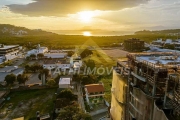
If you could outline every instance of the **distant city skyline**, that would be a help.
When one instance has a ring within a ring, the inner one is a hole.
[[[135,31],[147,29],[150,30],[175,29],[180,28],[180,23],[179,25],[180,17],[180,0],[119,0],[121,1],[113,0],[102,0],[97,1],[95,0],[84,0],[86,1],[78,0],[75,1],[73,0],[24,0],[0,0],[0,24],[9,24],[26,27],[32,29],[57,30],[78,30],[83,28],[86,26],[90,26],[91,29],[97,29],[113,31]]]

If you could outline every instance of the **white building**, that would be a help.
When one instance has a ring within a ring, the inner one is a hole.
[[[44,56],[46,58],[66,58],[67,57],[67,53],[45,53]]]
[[[66,69],[70,69],[71,66],[70,63],[63,59],[48,59],[44,62],[43,67],[44,69],[48,69],[51,70],[57,68],[58,68],[63,71]]]
[[[61,77],[59,81],[59,88],[72,88],[71,83],[72,79],[70,77],[64,78],[66,77]]]
[[[13,59],[19,56],[18,55],[18,54],[21,47],[18,45],[0,45],[0,63],[4,61],[12,60]]]
[[[46,47],[41,47],[39,43],[37,49],[33,49],[27,52],[27,53],[26,57],[32,55],[30,54],[35,54],[36,55],[42,53],[43,54],[48,52],[48,48]]]

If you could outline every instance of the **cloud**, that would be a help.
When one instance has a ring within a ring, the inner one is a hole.
[[[67,14],[71,14],[76,13],[80,11],[87,10],[100,10],[104,11],[113,10],[120,10],[124,8],[129,8],[143,4],[147,3],[150,0],[34,0],[34,2],[24,5],[15,4],[9,5],[8,6],[12,12],[17,13],[18,13],[30,16],[63,16]]]

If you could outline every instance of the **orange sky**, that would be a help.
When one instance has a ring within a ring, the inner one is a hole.
[[[66,30],[81,29],[86,26],[90,26],[93,29],[99,29],[115,31],[135,31],[145,29],[155,30],[156,29],[160,29],[179,28],[180,12],[179,13],[180,4],[180,0],[135,0],[119,0],[121,1],[113,0],[106,0],[98,2],[95,0],[87,0],[83,3],[82,0],[47,0],[36,0],[32,2],[32,0],[15,0],[0,0],[0,24],[11,24],[19,26],[22,26],[34,29],[38,28],[42,29],[55,30]]]

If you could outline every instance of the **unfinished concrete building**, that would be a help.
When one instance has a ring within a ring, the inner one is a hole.
[[[118,105],[124,110],[123,117],[116,119],[118,115],[118,111],[116,112],[116,117],[112,116],[115,115],[112,111],[115,109],[111,106],[111,115],[113,120],[125,119],[128,120],[180,120],[180,56],[175,53],[168,52],[164,53],[158,53],[131,53],[127,55],[128,61],[119,62],[115,68],[114,72],[124,77],[124,82],[127,86],[125,91],[119,91],[119,95],[126,95],[123,106],[122,104]],[[114,83],[114,81],[122,81],[121,79],[117,79],[113,74],[112,90],[114,88],[121,88],[125,85],[122,84]],[[111,105],[113,105],[114,103],[113,99],[114,93],[112,93],[112,101]]]

